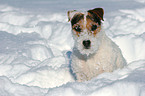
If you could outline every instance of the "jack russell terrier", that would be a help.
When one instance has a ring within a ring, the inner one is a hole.
[[[117,45],[110,39],[107,37],[102,27],[102,22],[100,21],[103,21],[104,10],[101,8],[94,8],[96,9],[89,10],[85,12],[80,12],[75,10],[73,11],[68,11],[68,16],[70,23],[71,21],[72,31],[73,37],[75,41],[73,50],[72,55],[72,61],[71,65],[73,73],[75,73],[77,81],[79,81],[80,82],[89,80],[104,72],[111,72],[118,68],[123,68],[126,64],[126,62],[123,56],[122,55],[121,51]]]

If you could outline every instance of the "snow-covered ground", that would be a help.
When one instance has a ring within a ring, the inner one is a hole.
[[[0,0],[0,96],[145,96],[145,0],[79,0]],[[100,7],[104,8],[105,12],[105,20],[103,23],[106,34],[120,47],[125,58],[128,63],[129,64],[122,69],[118,69],[111,73],[105,73],[101,74],[97,77],[89,81],[80,83],[75,81],[71,73],[69,58],[70,60],[71,51],[74,42],[71,33],[71,29],[70,24],[67,19],[67,11],[76,9],[79,10],[87,10],[96,7]]]

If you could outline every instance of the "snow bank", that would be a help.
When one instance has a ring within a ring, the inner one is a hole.
[[[128,66],[121,70],[120,69],[115,71],[116,72],[110,73],[104,73],[100,75],[96,78],[93,79],[93,80],[81,83],[76,82],[74,83],[69,83],[58,88],[54,88],[48,91],[46,96],[82,96],[118,96],[140,96],[142,94],[141,96],[144,96],[144,94],[145,90],[143,90],[145,87],[145,76],[143,75],[145,72],[145,61],[139,61],[129,64]]]
[[[145,48],[145,38],[144,40],[145,33],[138,35],[133,34],[125,35],[114,37],[114,41],[119,45],[122,50],[123,54],[124,52],[124,57],[126,57],[126,59],[129,63],[133,61],[140,60],[145,58],[145,50],[142,49]]]
[[[145,75],[144,77],[145,71],[145,61],[137,61],[130,64],[126,67],[120,70],[121,69],[119,69],[112,73],[104,73],[93,79],[93,80],[81,83],[77,82],[68,83],[60,87],[56,87],[48,90],[48,92],[47,93],[47,89],[43,89],[41,88],[24,86],[17,84],[12,83],[12,82],[5,77],[0,77],[1,86],[0,84],[1,91],[1,95],[8,96],[27,96],[25,95],[32,96],[34,95],[37,96],[77,96],[105,96],[103,95],[112,96],[123,96],[121,95],[128,96],[144,96],[145,90]],[[31,76],[33,76],[32,74]],[[45,95],[44,94],[45,92]]]
[[[13,82],[21,84],[25,84],[31,86],[38,86],[42,88],[47,88],[59,86],[68,82],[72,82],[73,81],[73,77],[71,75],[68,63],[66,65],[66,60],[63,55],[62,51],[69,49],[73,42],[71,38],[69,25],[66,21],[66,17],[61,14],[53,13],[55,14],[47,15],[35,15],[31,13],[31,14],[15,8],[7,6],[8,5],[3,5],[2,4],[0,12],[1,10],[0,17],[2,18],[0,21],[0,46],[1,44],[0,51],[0,70],[1,68],[0,74],[1,76],[5,76],[11,79]],[[68,40],[69,38],[69,42],[65,42]],[[3,8],[6,7],[6,9]],[[66,38],[63,37],[66,36]]]
[[[43,95],[47,92],[46,91],[44,88],[43,90],[40,88],[36,87],[32,87],[24,86],[17,84],[11,82],[8,78],[4,77],[1,76],[0,79],[0,84],[1,82],[0,87],[0,95],[3,96],[45,96]]]
[[[46,44],[44,39],[40,37],[41,36],[36,33],[21,33],[17,35],[15,35],[5,32],[1,31],[0,34],[1,38],[2,36],[0,43],[1,45],[0,50],[1,48],[0,57],[0,75],[9,77],[13,82],[16,82],[20,84],[25,84],[31,86],[38,86],[44,88],[46,88],[58,86],[68,82],[72,82],[73,81],[73,77],[71,75],[68,63],[66,65],[66,60],[61,52],[61,54],[52,54],[55,52],[52,52],[51,48]]]
[[[144,59],[145,57],[145,51],[141,48],[144,48],[145,46],[145,38],[144,40],[145,32],[145,26],[144,28],[145,22],[145,13],[144,15],[145,8],[139,8],[141,9],[129,10],[120,10],[120,12],[117,12],[108,16],[109,20],[106,21],[104,25],[106,30],[106,32],[113,40],[113,41],[117,43],[121,49],[125,58],[126,58],[127,62],[129,63],[136,60]]]
[[[66,64],[65,66],[65,61],[63,57],[56,57],[54,58],[48,59],[44,61],[37,66],[28,71],[15,79],[15,82],[22,84],[25,84],[31,86],[38,86],[42,88],[50,88],[54,87],[59,86],[68,82],[70,82],[74,81],[72,76],[71,76],[69,67]]]
[[[57,0],[55,1],[38,0],[36,1],[32,0],[26,1],[24,0],[11,2],[9,1],[0,1],[0,56],[0,96],[69,96],[124,96],[145,96],[145,49],[144,51],[145,45],[145,14],[144,0],[138,0],[118,1],[110,0],[109,2],[105,0],[101,0],[97,1],[98,7],[102,6],[106,9],[105,14],[104,28],[107,35],[115,42],[116,42],[121,49],[126,60],[127,60],[128,64],[125,68],[117,70],[111,73],[105,73],[101,74],[97,77],[90,81],[80,83],[75,81],[70,69],[70,61],[71,50],[73,46],[74,42],[72,38],[70,25],[67,21],[66,11],[73,8],[85,10],[86,9],[96,7],[96,0],[89,1],[85,0],[82,6],[82,1],[77,2],[77,0],[73,1],[69,1],[63,0],[63,3]],[[110,6],[117,6],[114,8]],[[56,5],[54,9],[54,4]]]

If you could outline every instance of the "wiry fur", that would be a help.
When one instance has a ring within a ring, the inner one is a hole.
[[[100,30],[97,34],[93,35],[93,32],[89,32],[88,29],[84,28],[83,31],[78,34],[75,34],[78,32],[71,32],[73,33],[73,37],[75,41],[75,43],[72,54],[72,62],[71,66],[73,71],[76,75],[77,80],[81,82],[82,81],[90,80],[91,79],[104,72],[111,72],[116,69],[119,68],[123,68],[126,64],[126,62],[121,53],[121,51],[117,45],[110,39],[107,37],[104,31],[101,26],[103,25],[100,25]],[[91,46],[89,49],[85,49],[82,43],[85,40],[90,40],[91,42]],[[83,22],[84,26],[86,24],[86,20],[85,20]],[[71,20],[73,17],[71,14],[71,18],[68,18]],[[103,17],[99,17],[102,19],[103,19]],[[86,16],[86,14],[83,15]],[[82,12],[81,14],[83,14]],[[85,16],[84,18],[85,19]]]
[[[73,72],[77,75],[76,76],[77,80],[81,82],[82,81],[89,80],[104,72],[111,72],[116,69],[119,68],[123,68],[126,64],[126,62],[121,53],[121,51],[115,43],[113,42],[106,36],[104,31],[103,31],[99,33],[102,33],[102,38],[98,47],[98,49],[94,54],[90,54],[89,56],[86,55],[81,53],[76,47],[74,47],[72,57],[72,64],[71,64]]]
[[[75,41],[75,43],[74,47],[79,50],[81,51],[79,52],[83,55],[87,55],[88,56],[90,54],[92,54],[96,52],[97,51],[102,39],[103,35],[100,31],[97,35],[98,36],[94,36],[90,34],[89,35],[87,31],[86,31],[81,33],[80,32],[79,37],[74,34],[73,37]],[[88,51],[88,49],[84,49],[83,44],[82,46],[82,42],[85,40],[90,40],[91,42],[91,47]]]

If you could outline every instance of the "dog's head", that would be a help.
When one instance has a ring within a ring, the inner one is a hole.
[[[72,27],[73,36],[75,40],[75,47],[79,50],[81,54],[87,54],[85,55],[93,54],[98,48],[100,44],[102,36],[101,31],[101,20],[103,20],[103,18],[104,10],[101,8],[94,8],[96,9],[89,10],[86,12],[79,12],[75,10],[73,11],[68,11],[68,18],[71,23]]]

